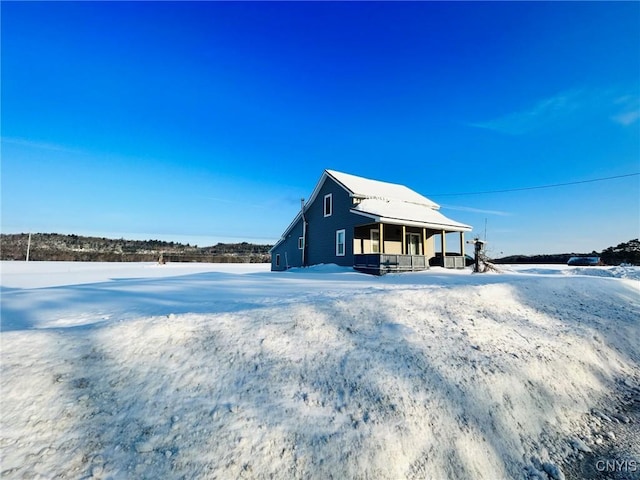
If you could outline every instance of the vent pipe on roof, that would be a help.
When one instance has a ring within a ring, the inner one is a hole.
[[[306,242],[306,228],[307,224],[306,219],[304,213],[304,205],[305,199],[301,197],[301,206],[302,228],[302,261],[301,263],[304,268],[305,264],[305,260]]]

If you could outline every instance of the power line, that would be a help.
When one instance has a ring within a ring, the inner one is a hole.
[[[450,193],[436,194],[430,194],[429,197],[448,196],[482,195],[483,194],[501,193],[521,191],[540,189],[551,188],[573,185],[597,182],[640,175],[640,171],[635,173],[632,173],[623,175],[604,177],[594,179],[570,182],[545,185],[538,186],[526,187],[507,189],[487,191],[473,192]]]

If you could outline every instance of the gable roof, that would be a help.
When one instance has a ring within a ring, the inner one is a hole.
[[[323,172],[323,173],[307,202],[305,202],[305,206],[313,203],[319,192],[327,179],[330,178],[348,192],[351,197],[363,199],[369,199],[394,200],[402,202],[413,203],[438,209],[439,205],[414,191],[403,185],[379,181],[353,175],[328,169]]]
[[[375,199],[391,201],[397,201],[423,205],[433,208],[439,208],[439,205],[414,191],[403,185],[379,181],[365,178],[332,170],[326,170],[326,173],[348,190],[353,197],[365,199]]]
[[[372,218],[375,222],[397,223],[439,229],[451,229],[457,231],[470,231],[471,227],[448,218],[438,211],[440,206],[436,203],[403,185],[379,181],[365,178],[332,170],[325,170],[325,175],[331,177],[354,197],[361,200],[349,211]],[[323,185],[324,175],[318,185]]]
[[[349,193],[351,197],[361,200],[349,210],[353,213],[372,218],[375,222],[398,223],[435,229],[444,229],[458,231],[471,231],[472,227],[448,218],[438,211],[440,206],[436,203],[403,185],[379,181],[327,169],[323,173],[307,202],[305,202],[305,210],[314,202],[326,180],[330,178]],[[278,242],[273,246],[272,250],[283,241],[301,217],[301,211],[296,216],[287,228]]]

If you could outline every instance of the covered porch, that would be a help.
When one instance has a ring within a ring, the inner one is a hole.
[[[359,271],[380,275],[391,272],[419,271],[429,269],[429,261],[434,258],[441,257],[439,261],[446,268],[465,268],[464,231],[428,228],[423,226],[399,225],[389,223],[379,222],[355,227],[353,236],[354,268]],[[451,233],[457,233],[459,237],[454,245],[447,245],[447,235]],[[448,247],[454,250],[459,250],[458,254],[448,255]]]

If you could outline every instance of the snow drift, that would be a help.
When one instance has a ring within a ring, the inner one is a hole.
[[[2,414],[0,434],[2,478],[44,477],[147,478],[489,478],[562,478],[562,460],[594,439],[577,437],[592,410],[611,411],[612,396],[623,379],[628,387],[638,387],[640,295],[638,269],[630,268],[600,276],[556,267],[485,275],[438,270],[377,278],[333,267],[277,273],[264,271],[268,266],[156,266],[72,265],[2,263]]]

